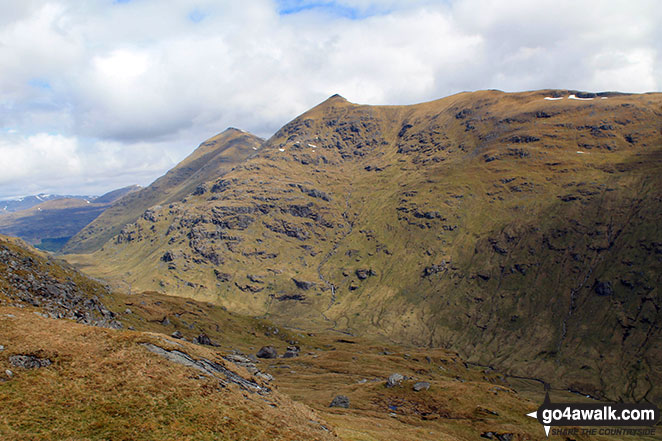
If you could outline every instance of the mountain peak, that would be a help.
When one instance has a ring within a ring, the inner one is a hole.
[[[227,129],[222,132],[222,133],[235,132],[243,133],[247,133],[247,132],[241,129],[233,127],[228,127]]]
[[[323,102],[338,102],[349,103],[349,101],[339,94],[335,93],[337,94],[335,94],[331,96],[326,100]]]

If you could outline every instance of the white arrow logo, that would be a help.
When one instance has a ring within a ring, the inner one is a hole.
[[[537,411],[533,411],[535,412],[528,413],[527,416],[537,419]],[[547,437],[549,436],[550,426],[544,426],[545,432]]]

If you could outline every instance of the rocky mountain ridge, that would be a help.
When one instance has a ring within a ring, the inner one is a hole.
[[[150,208],[91,256],[71,256],[70,261],[90,264],[89,272],[141,290],[149,289],[214,302],[237,312],[268,317],[280,323],[312,329],[330,329],[351,334],[384,335],[397,341],[456,350],[472,362],[497,367],[515,375],[535,377],[600,398],[653,401],[660,397],[660,313],[661,235],[657,220],[662,212],[662,94],[584,94],[573,91],[547,90],[508,94],[497,91],[469,92],[414,106],[363,106],[335,96],[286,124],[254,154],[223,175],[190,192],[183,200]]]
[[[182,200],[206,182],[227,172],[235,165],[255,154],[264,141],[260,138],[235,128],[229,128],[223,132],[201,143],[196,150],[170,171],[150,185],[133,194],[119,200],[67,242],[62,251],[68,253],[88,253],[101,247],[105,242],[118,233],[128,223],[132,223],[149,208]]]

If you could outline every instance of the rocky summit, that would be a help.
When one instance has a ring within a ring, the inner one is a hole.
[[[97,240],[94,254],[68,256],[69,261],[84,265],[87,272],[136,291],[148,290],[212,302],[235,312],[264,317],[282,325],[368,336],[385,336],[401,343],[455,350],[472,363],[606,399],[641,401],[662,398],[661,314],[662,234],[658,226],[662,208],[662,94],[583,93],[570,90],[546,90],[520,93],[485,91],[459,94],[431,102],[408,106],[372,106],[353,104],[336,95],[291,121],[252,153],[232,163],[232,168],[180,196],[147,208],[102,244]]]

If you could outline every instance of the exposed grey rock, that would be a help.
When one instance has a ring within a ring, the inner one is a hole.
[[[16,367],[20,367],[26,369],[31,369],[49,366],[52,364],[51,360],[45,358],[41,358],[31,355],[14,355],[9,357],[9,361],[12,365]]]
[[[278,357],[277,350],[272,346],[264,346],[258,351],[256,355],[258,358],[269,359],[273,359]]]
[[[13,373],[12,371],[7,369],[6,371],[5,369],[5,374],[6,374],[8,378],[12,378],[13,377]]]
[[[264,281],[261,276],[249,274],[248,273],[247,277],[251,282],[258,283],[264,283]]]
[[[332,401],[329,406],[330,407],[350,408],[350,401],[348,397],[343,395],[337,395]]]
[[[299,280],[295,278],[292,278],[293,282],[295,283],[296,287],[303,290],[307,290],[315,286],[314,282]]]
[[[193,193],[193,195],[203,195],[207,190],[207,189],[206,185],[202,184],[201,184],[197,186]]]
[[[394,373],[389,376],[387,381],[386,383],[386,387],[393,387],[401,385],[401,384],[404,379],[404,378],[401,374],[397,373]]]
[[[430,384],[431,383],[422,381],[423,382],[418,382],[414,384],[413,389],[413,390],[417,392],[425,390],[427,390],[430,388]]]
[[[514,433],[502,433],[502,434],[494,432],[488,431],[490,432],[484,432],[479,435],[483,438],[500,441],[512,441],[514,437]]]
[[[273,380],[273,376],[267,373],[259,372],[257,372],[254,376],[266,382],[269,382]]]
[[[246,292],[256,293],[261,291],[265,289],[262,287],[252,285],[248,284],[244,285],[240,285],[239,283],[235,282],[235,287],[236,285],[241,291]]]
[[[277,233],[282,234],[301,240],[306,240],[310,237],[310,233],[295,224],[290,223],[283,220],[276,220],[276,224],[269,224],[264,222],[265,227]]]
[[[0,352],[3,351],[4,351],[5,347],[2,345],[0,345]]]
[[[595,293],[599,296],[609,296],[613,295],[613,289],[610,281],[596,281],[594,288]]]
[[[213,346],[219,346],[213,342],[205,333],[201,333],[195,340],[198,344],[202,345]]]
[[[290,358],[297,357],[299,356],[300,348],[297,346],[288,346],[283,358]]]
[[[203,358],[198,360],[194,359],[186,353],[177,350],[169,351],[155,345],[148,343],[142,343],[148,350],[165,358],[170,361],[194,368],[202,372],[203,374],[212,376],[220,379],[222,384],[224,381],[219,378],[219,374],[223,376],[225,380],[238,385],[242,388],[248,391],[261,394],[269,393],[270,389],[260,385],[252,380],[245,379],[236,373],[231,371],[220,364]]]
[[[183,337],[183,335],[178,329],[171,334],[171,337],[177,339],[182,339]]]
[[[438,265],[434,264],[425,268],[423,272],[422,277],[428,277],[430,276],[446,270],[447,269],[447,265],[445,261],[443,261]]]
[[[377,275],[375,271],[371,269],[357,269],[355,272],[357,276],[360,280],[364,280],[371,276]]]
[[[325,201],[329,201],[330,197],[324,192],[314,189],[309,189],[300,186],[301,191],[308,195],[309,196],[315,198],[319,198]]]
[[[216,269],[214,269],[214,273],[217,279],[222,282],[227,282],[231,280],[232,276],[231,274],[221,272]]]
[[[165,262],[171,262],[175,260],[175,256],[173,252],[171,251],[166,251],[161,258],[162,261]]]
[[[84,324],[119,329],[123,325],[115,320],[115,314],[107,309],[102,303],[97,296],[90,297],[88,293],[84,292],[72,279],[64,282],[57,278],[48,270],[39,270],[32,258],[23,255],[4,246],[0,246],[0,258],[7,263],[8,268],[7,275],[13,289],[5,294],[13,300],[12,305],[20,308],[29,305],[40,307],[39,314],[48,318],[70,319]],[[110,293],[109,289],[104,293]]]
[[[306,296],[299,294],[285,294],[287,295],[282,295],[276,298],[279,301],[304,301],[306,298]]]
[[[224,357],[227,360],[237,364],[253,364],[253,361],[246,357],[242,355],[236,354],[230,354]]]

